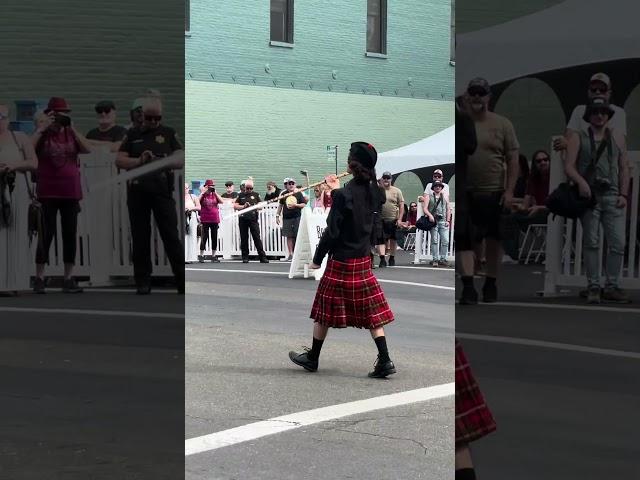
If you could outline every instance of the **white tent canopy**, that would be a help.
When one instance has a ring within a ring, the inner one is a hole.
[[[568,0],[552,7],[499,25],[458,36],[456,40],[456,95],[462,94],[471,78],[484,76],[491,85],[533,74],[581,65],[626,59],[640,58],[640,44],[637,40],[638,16],[630,14],[629,7],[635,2],[628,0]]]
[[[455,124],[431,136],[417,142],[392,150],[379,154],[376,169],[378,176],[381,176],[383,172],[387,171],[393,174],[431,166],[455,163]]]

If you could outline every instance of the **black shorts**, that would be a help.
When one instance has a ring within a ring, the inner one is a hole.
[[[391,240],[395,240],[396,236],[397,226],[397,222],[394,218],[394,220],[382,220],[382,225],[383,241]]]
[[[471,250],[485,238],[491,238],[497,240],[501,240],[502,236],[502,230],[501,225],[503,214],[503,208],[501,203],[503,192],[469,192],[463,205],[456,209],[456,222],[455,237],[456,247],[457,251]]]

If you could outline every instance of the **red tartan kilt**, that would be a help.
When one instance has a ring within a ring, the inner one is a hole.
[[[370,329],[379,327],[392,322],[394,318],[383,292],[371,268],[371,260],[369,256],[343,261],[329,259],[323,276],[320,281],[312,308],[310,318],[321,324],[336,328],[354,327]]]
[[[487,406],[467,360],[461,345],[456,338],[455,345],[455,386],[456,448],[461,444],[465,444],[479,439],[496,430],[496,424],[491,412]]]

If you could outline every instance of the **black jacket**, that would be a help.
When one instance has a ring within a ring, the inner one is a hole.
[[[379,188],[376,182],[362,183],[351,180],[344,188],[333,190],[332,195],[332,205],[327,220],[327,227],[323,233],[315,253],[313,263],[320,265],[325,255],[329,254],[336,260],[342,261],[352,258],[361,258],[369,255],[371,246],[371,235],[374,219],[374,213],[379,207],[381,201]]]

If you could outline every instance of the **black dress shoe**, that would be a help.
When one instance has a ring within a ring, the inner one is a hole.
[[[33,289],[34,293],[40,294],[44,294],[45,292],[45,283],[44,279],[35,277],[33,285]]]
[[[151,287],[150,283],[141,283],[143,284],[138,284],[136,292],[137,295],[149,295],[151,292]]]
[[[249,259],[247,258],[242,258],[242,262],[245,263],[249,263]]]
[[[259,263],[269,263],[269,259],[268,261],[267,257],[261,257],[259,261],[261,262]]]
[[[77,282],[73,279],[69,278],[71,279],[65,279],[63,282],[63,286],[62,291],[65,293],[82,293],[83,289],[82,288],[78,286]]]
[[[312,360],[308,358],[308,351],[299,354],[293,351],[289,351],[289,357],[293,363],[303,367],[307,371],[313,372],[317,371],[318,367],[318,360]]]
[[[374,366],[374,370],[368,374],[368,377],[373,378],[384,378],[391,374],[397,373],[395,367],[392,361],[388,360],[381,363],[379,356]]]

